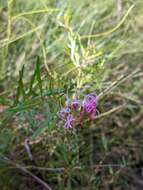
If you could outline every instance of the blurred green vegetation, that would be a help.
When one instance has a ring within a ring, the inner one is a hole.
[[[143,0],[124,0],[120,1],[116,0],[59,0],[0,0],[0,189],[5,190],[15,190],[48,189],[48,183],[51,189],[66,190],[87,189],[91,190],[102,189],[128,190],[133,189],[138,190],[143,188],[141,181],[143,177],[141,171],[143,164],[143,143],[142,139],[143,135],[143,116],[142,99],[143,92],[142,67],[143,53],[142,55],[143,43]],[[98,105],[98,114],[96,120],[92,123],[87,122],[76,131],[72,131],[68,132],[63,129],[57,117],[57,113],[61,107],[65,105],[65,95],[72,99],[76,97],[80,98],[91,92],[96,92],[99,98]],[[33,157],[32,162],[29,158],[24,145],[25,139],[29,139],[29,144]]]

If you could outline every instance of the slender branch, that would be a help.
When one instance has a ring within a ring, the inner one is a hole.
[[[24,144],[26,150],[29,158],[31,160],[33,160],[33,158],[30,148],[29,143],[29,139],[25,139]]]
[[[26,169],[26,167],[15,163],[8,158],[2,154],[0,152],[0,155],[6,163],[11,165],[25,173],[32,177],[34,179],[40,184],[44,187],[45,187],[46,190],[52,190],[52,188],[44,181],[30,171]]]
[[[25,173],[26,173],[32,177],[40,184],[48,190],[52,190],[52,188],[44,181],[35,175],[24,167],[18,164],[14,165],[17,166],[15,167],[19,169]]]

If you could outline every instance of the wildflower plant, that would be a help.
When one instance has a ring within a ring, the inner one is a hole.
[[[63,125],[65,129],[72,129],[78,125],[79,124],[83,125],[83,122],[88,120],[93,121],[96,117],[96,116],[97,98],[95,94],[89,94],[85,96],[83,100],[73,99],[75,100],[70,100],[68,99],[67,103],[66,101],[66,106],[60,110],[57,114],[60,119],[63,120],[64,124]]]

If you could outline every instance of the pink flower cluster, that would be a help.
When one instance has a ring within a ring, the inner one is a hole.
[[[60,118],[65,122],[64,124],[64,128],[67,129],[71,129],[75,126],[80,123],[81,124],[85,119],[94,120],[96,116],[96,113],[97,99],[96,95],[92,94],[89,94],[85,96],[85,97],[82,101],[80,100],[74,99],[76,100],[68,100],[67,104],[66,102],[66,107],[61,109],[58,113],[59,118]]]

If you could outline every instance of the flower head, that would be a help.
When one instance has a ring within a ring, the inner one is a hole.
[[[72,100],[68,99],[66,102],[66,107],[73,108],[71,109],[77,110],[80,105],[80,101],[76,99]]]
[[[95,119],[96,115],[97,98],[96,95],[92,94],[87,94],[89,95],[86,95],[83,101],[76,99],[73,100],[67,99],[65,106],[65,107],[60,110],[57,114],[61,120],[62,119],[64,122],[64,128],[67,129],[72,129],[77,126],[76,125],[80,124],[88,119],[92,120]]]
[[[87,95],[83,101],[82,105],[83,111],[83,113],[87,115],[90,119],[94,119],[96,115],[96,112],[97,100],[96,96],[94,94],[91,94]]]
[[[71,108],[74,108],[72,109],[77,110],[80,105],[80,104],[79,100],[76,100],[76,99],[72,101],[71,104]]]
[[[64,126],[65,129],[72,129],[75,123],[75,119],[72,115],[68,115],[67,118],[67,119]]]
[[[56,114],[60,117],[58,118],[65,119],[70,112],[70,108],[66,107],[67,108],[63,108]]]

